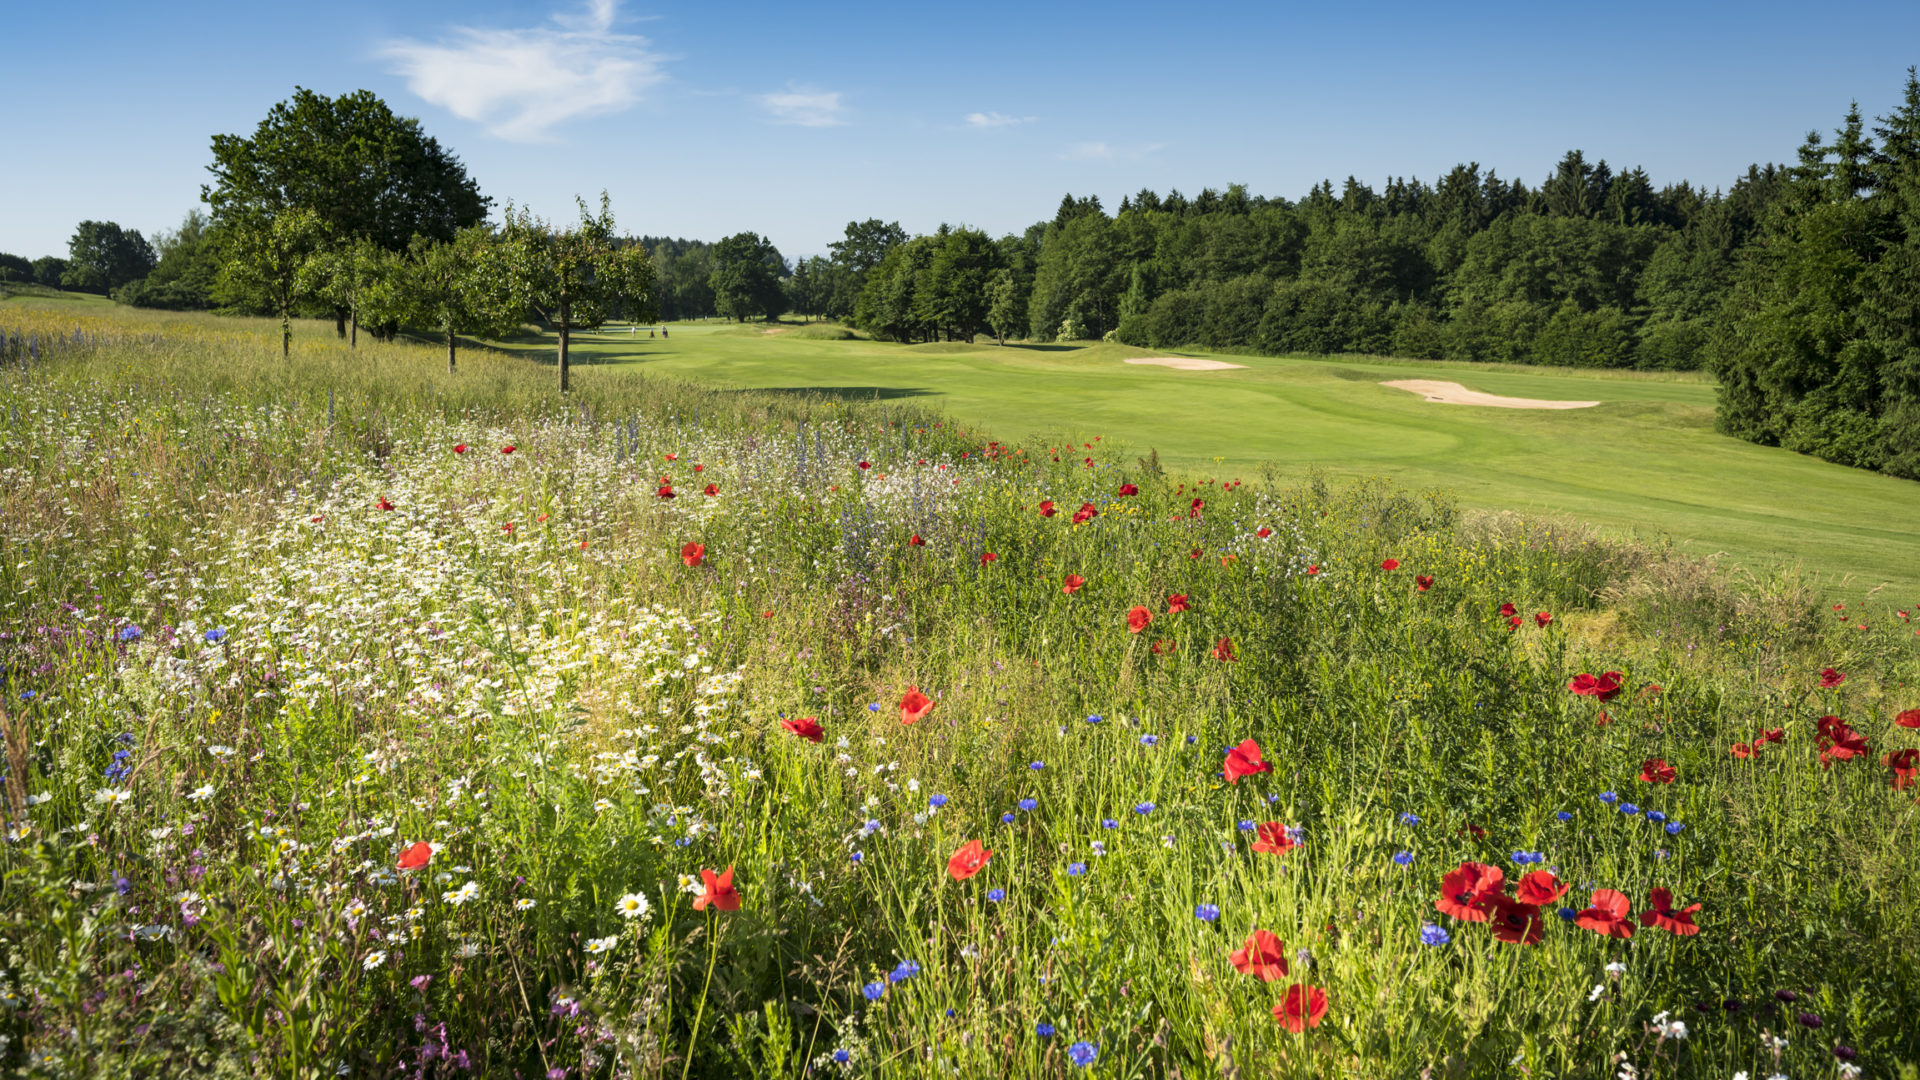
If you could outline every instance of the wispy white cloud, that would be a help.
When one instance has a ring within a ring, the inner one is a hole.
[[[581,10],[552,15],[553,26],[518,29],[453,28],[441,42],[428,43],[402,39],[388,42],[379,51],[416,95],[463,118],[483,124],[494,135],[514,141],[533,142],[547,140],[553,127],[572,118],[621,111],[639,101],[643,91],[667,78],[644,37],[614,32],[620,0],[589,0]]]
[[[840,92],[793,84],[784,91],[762,94],[755,99],[775,122],[805,127],[823,127],[840,126],[847,123]]]
[[[1033,122],[1037,117],[1017,117],[995,112],[974,112],[966,115],[964,119],[968,127],[978,129],[986,129],[1009,126]]]
[[[1072,144],[1058,155],[1062,160],[1139,160],[1149,156],[1164,148],[1166,143],[1155,143],[1132,146],[1114,146],[1102,141],[1084,141]]]

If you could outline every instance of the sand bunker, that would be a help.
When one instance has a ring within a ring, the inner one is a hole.
[[[1206,359],[1178,357],[1155,357],[1151,358],[1127,358],[1124,362],[1128,364],[1159,366],[1187,371],[1207,371],[1245,368],[1245,365],[1236,364]]]
[[[1423,379],[1385,381],[1382,385],[1422,395],[1429,402],[1519,409],[1566,410],[1598,406],[1600,401],[1580,401],[1533,399],[1499,396],[1471,390],[1455,382]]]

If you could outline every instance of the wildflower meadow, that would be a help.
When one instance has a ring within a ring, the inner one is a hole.
[[[18,1076],[685,1077],[1915,1077],[1920,1060],[1920,881],[1914,863],[1920,744],[1920,649],[1910,597],[1834,598],[1570,525],[1457,509],[1446,493],[1285,475],[1170,475],[1123,431],[983,432],[933,411],[778,392],[728,393],[585,367],[565,400],[533,362],[469,349],[453,374],[434,345],[347,345],[304,333],[283,361],[277,323],[154,314],[85,314],[22,301],[0,306],[0,658],[4,658],[5,843],[0,855],[0,1070]]]

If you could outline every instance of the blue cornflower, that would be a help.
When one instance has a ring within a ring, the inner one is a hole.
[[[1599,800],[1610,805],[1616,802],[1618,798],[1617,794],[1612,791],[1604,791],[1598,796]]]
[[[1068,876],[1080,876],[1084,874],[1087,868],[1085,863],[1081,862],[1070,863],[1067,869]]]
[[[24,701],[31,701],[37,696],[36,691],[30,690],[21,692],[20,699]]]
[[[1540,852],[1513,851],[1510,858],[1514,863],[1522,865],[1535,864],[1543,861],[1543,856]]]
[[[1086,722],[1090,724],[1098,724],[1104,721],[1103,715],[1095,714],[1091,714],[1086,718]]]
[[[1578,913],[1576,910],[1570,907],[1562,907],[1557,910],[1558,916],[1565,921],[1572,921],[1577,917]]]
[[[869,836],[883,828],[879,821],[870,819],[864,823],[860,831],[861,836]]]
[[[1196,917],[1202,921],[1211,923],[1217,920],[1220,914],[1220,909],[1214,904],[1203,903],[1196,906],[1194,913]]]
[[[1036,1024],[1035,1030],[1037,1035],[1042,1038],[1048,1038],[1055,1034],[1055,1026],[1043,1021]]]
[[[1004,900],[1006,894],[1004,889],[996,888],[986,892],[986,899],[991,902],[998,903]]]
[[[1044,769],[1044,762],[1036,760],[1030,763],[1028,767],[1032,770],[1037,771]]]
[[[206,642],[216,644],[221,642],[227,637],[228,633],[225,628],[211,628],[204,632],[203,637]]]
[[[1410,812],[1403,812],[1399,817],[1400,823],[1405,825],[1412,826],[1420,824],[1421,820],[1418,816]]]
[[[886,991],[886,984],[876,981],[863,985],[862,990],[863,995],[870,1001],[878,1001]]]
[[[1423,925],[1420,935],[1422,943],[1431,946],[1442,946],[1450,943],[1451,939],[1449,932],[1445,929],[1435,924],[1428,923]]]
[[[1677,822],[1668,822],[1665,826],[1665,831],[1671,835],[1677,835],[1685,828],[1684,824]]]
[[[1014,822],[1015,818],[1014,814],[1011,812],[1007,812],[1002,815],[1000,820],[1006,824],[1010,824]]]
[[[1037,806],[1037,800],[1030,798],[1023,798],[1017,802],[1018,808],[1023,811],[1033,811]]]
[[[1198,741],[1198,736],[1194,735],[1188,735],[1185,739],[1186,745],[1195,745]]]
[[[1102,828],[1111,830],[1117,828],[1119,823],[1115,819],[1105,818],[1101,822]]]
[[[851,1060],[851,1052],[844,1048],[837,1048],[831,1052],[831,1059],[838,1064],[848,1064]]]
[[[1570,821],[1573,815],[1569,812],[1565,811],[1560,811],[1555,814],[1558,821],[1565,822]]]
[[[919,973],[921,969],[917,963],[911,960],[903,959],[887,976],[889,982],[901,982]]]
[[[1621,803],[1618,808],[1623,814],[1632,815],[1636,815],[1640,812],[1640,808],[1636,805],[1631,803]]]
[[[1392,860],[1397,864],[1404,867],[1409,865],[1414,861],[1414,857],[1412,853],[1408,851],[1401,851],[1392,856]]]
[[[123,642],[137,640],[143,636],[142,630],[138,626],[130,625],[120,629],[117,635],[119,640]]]
[[[855,850],[850,855],[850,859],[852,862],[857,864],[862,862],[864,858],[863,852]]]
[[[1140,736],[1139,742],[1142,746],[1153,747],[1158,745],[1159,739],[1158,735],[1149,734]]]
[[[945,806],[949,801],[948,795],[940,794],[934,794],[929,799],[929,805],[935,808],[940,808]]]
[[[1666,815],[1662,812],[1655,810],[1651,810],[1646,813],[1646,820],[1652,823],[1658,824],[1666,821]]]
[[[1253,832],[1257,830],[1257,825],[1252,819],[1240,819],[1237,824],[1239,831],[1246,832]]]
[[[116,890],[119,895],[126,895],[131,892],[133,886],[130,880],[116,873],[114,879],[114,885]]]
[[[1156,808],[1155,804],[1151,802],[1142,802],[1134,806],[1133,809],[1136,814],[1145,815],[1151,814]]]
[[[868,704],[867,708],[869,712],[878,712],[881,708],[881,704],[877,702]]]
[[[1068,1054],[1070,1059],[1075,1065],[1083,1068],[1091,1065],[1098,1058],[1098,1049],[1097,1045],[1084,1042],[1076,1042],[1069,1047]]]
[[[1090,845],[1090,849],[1095,856],[1105,857],[1106,852],[1106,847],[1103,841],[1093,841]]]

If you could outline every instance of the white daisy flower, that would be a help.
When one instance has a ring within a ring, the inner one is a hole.
[[[520,898],[514,902],[514,907],[516,911],[524,911],[532,909],[536,906],[536,901],[530,898]]]
[[[610,951],[617,945],[617,935],[611,935],[603,938],[589,939],[586,944],[586,951],[592,955],[599,955]]]
[[[388,954],[383,951],[376,950],[368,954],[363,958],[362,965],[364,970],[372,970],[384,964]]]
[[[650,909],[650,904],[645,895],[638,893],[628,893],[620,898],[616,904],[616,909],[621,916],[629,920],[647,915]]]

